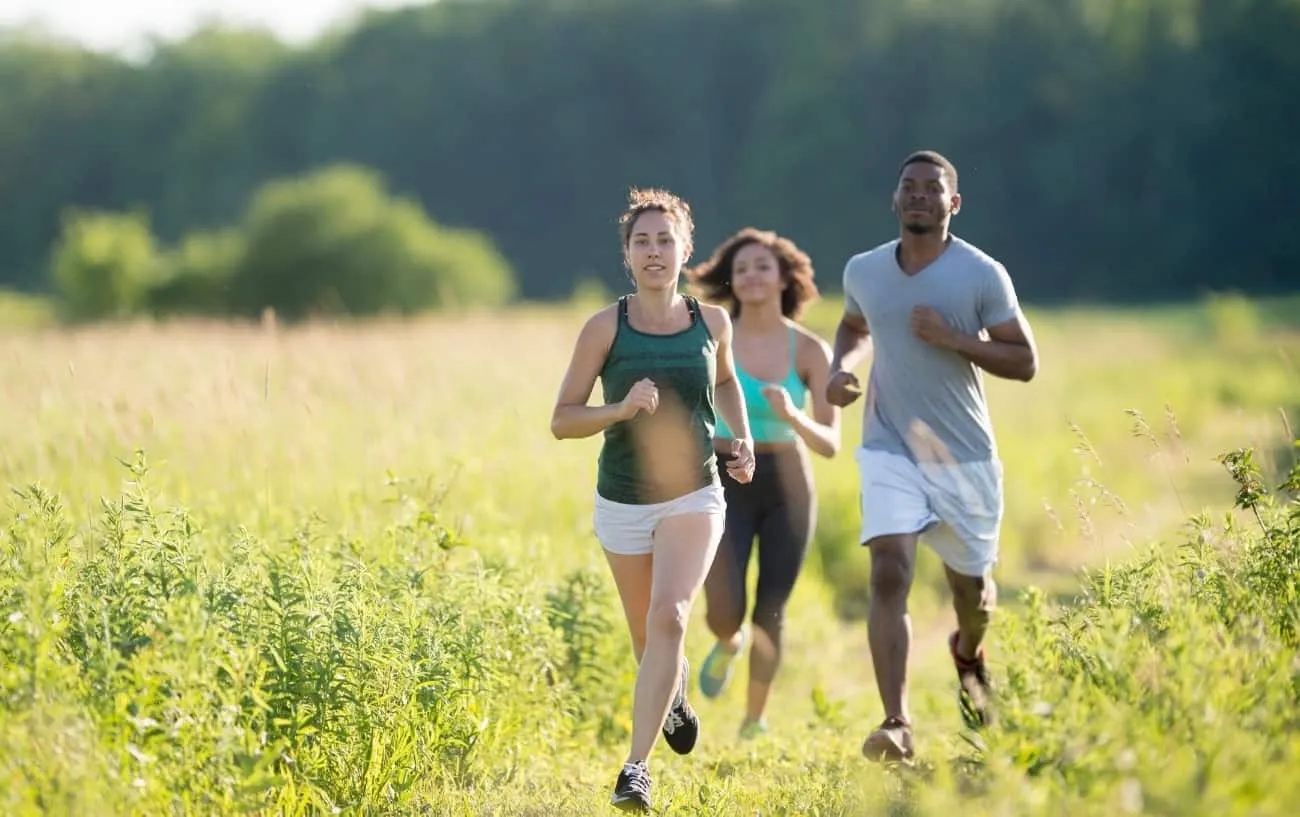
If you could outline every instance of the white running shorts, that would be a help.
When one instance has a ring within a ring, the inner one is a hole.
[[[603,548],[612,553],[622,555],[638,555],[653,553],[655,531],[663,520],[670,517],[698,513],[705,513],[717,516],[720,522],[714,527],[720,534],[725,520],[726,506],[722,485],[714,483],[690,493],[665,502],[643,505],[616,503],[596,494],[593,521],[596,536]]]
[[[924,463],[920,465],[901,455],[857,447],[856,454],[861,480],[861,544],[882,535],[920,532],[925,543],[955,572],[969,576],[985,576],[997,562],[1000,527],[1003,515],[1003,467],[999,460],[952,464]]]

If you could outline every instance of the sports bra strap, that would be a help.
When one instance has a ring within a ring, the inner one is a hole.
[[[700,320],[701,316],[697,299],[693,296],[687,294],[685,298],[692,317],[692,322],[695,323]]]

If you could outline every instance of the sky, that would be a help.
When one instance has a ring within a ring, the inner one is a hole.
[[[262,25],[271,28],[283,40],[297,44],[310,40],[340,20],[345,20],[364,7],[385,8],[416,4],[419,0],[0,0],[0,27],[37,23],[49,31],[78,40],[92,48],[124,54],[137,53],[150,34],[172,39],[184,36],[208,19],[221,18],[237,23]]]

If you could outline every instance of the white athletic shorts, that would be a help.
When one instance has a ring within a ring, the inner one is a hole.
[[[714,483],[695,491],[665,502],[645,505],[637,505],[614,502],[596,494],[593,521],[596,536],[603,548],[612,553],[622,555],[638,555],[653,553],[655,531],[663,520],[670,517],[698,513],[705,513],[717,516],[720,520],[725,520],[726,504],[721,484]],[[720,533],[724,524],[717,524],[716,528]]]
[[[861,544],[882,535],[922,532],[923,541],[955,572],[970,576],[985,576],[997,562],[999,533],[1003,514],[1003,468],[999,460],[955,464],[917,463],[901,455],[857,447],[856,454],[861,480]]]

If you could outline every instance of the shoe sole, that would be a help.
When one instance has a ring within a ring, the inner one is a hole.
[[[689,663],[684,660],[682,673],[680,677],[680,683],[682,687],[682,699],[685,709],[690,715],[694,723],[695,736],[688,745],[679,746],[674,745],[673,738],[666,731],[660,730],[666,744],[678,755],[689,755],[697,745],[700,728],[698,714],[689,705],[685,692],[689,677]]]
[[[983,708],[977,707],[969,694],[963,690],[958,694],[958,701],[961,717],[966,727],[973,731],[979,731],[992,724],[991,712],[986,704]]]
[[[891,738],[883,735],[879,736],[873,735],[867,738],[862,747],[862,754],[869,760],[875,762],[904,762],[912,759],[914,752],[907,750]]]
[[[950,654],[957,668],[958,680],[958,702],[960,714],[966,727],[972,731],[978,731],[992,725],[995,718],[992,703],[992,689],[980,682],[978,678],[963,671],[956,650],[957,633],[953,632],[949,637],[949,646]],[[968,687],[968,683],[975,687],[976,696]],[[982,701],[982,705],[977,705],[977,697]]]
[[[738,654],[724,658],[715,656],[712,650],[701,666],[697,681],[701,694],[706,698],[712,700],[720,696],[728,685],[735,668],[735,662]],[[722,679],[715,679],[711,673],[714,663],[723,660],[727,661],[727,667]],[[714,650],[720,653],[720,648],[715,646]]]
[[[698,723],[698,716],[696,716],[697,725],[695,726],[696,736],[689,745],[680,746],[674,745],[673,738],[666,733],[662,733],[664,741],[672,751],[679,755],[687,755],[691,753],[695,747],[698,741],[699,728]]]
[[[979,685],[978,680],[972,679],[971,683],[976,685],[978,695],[973,695],[963,679],[959,679],[957,698],[960,714],[966,727],[972,731],[978,731],[993,725],[995,718],[991,688]]]
[[[611,800],[611,804],[617,809],[624,812],[647,813],[650,811],[650,805],[635,798],[630,797],[621,799],[616,798]]]

